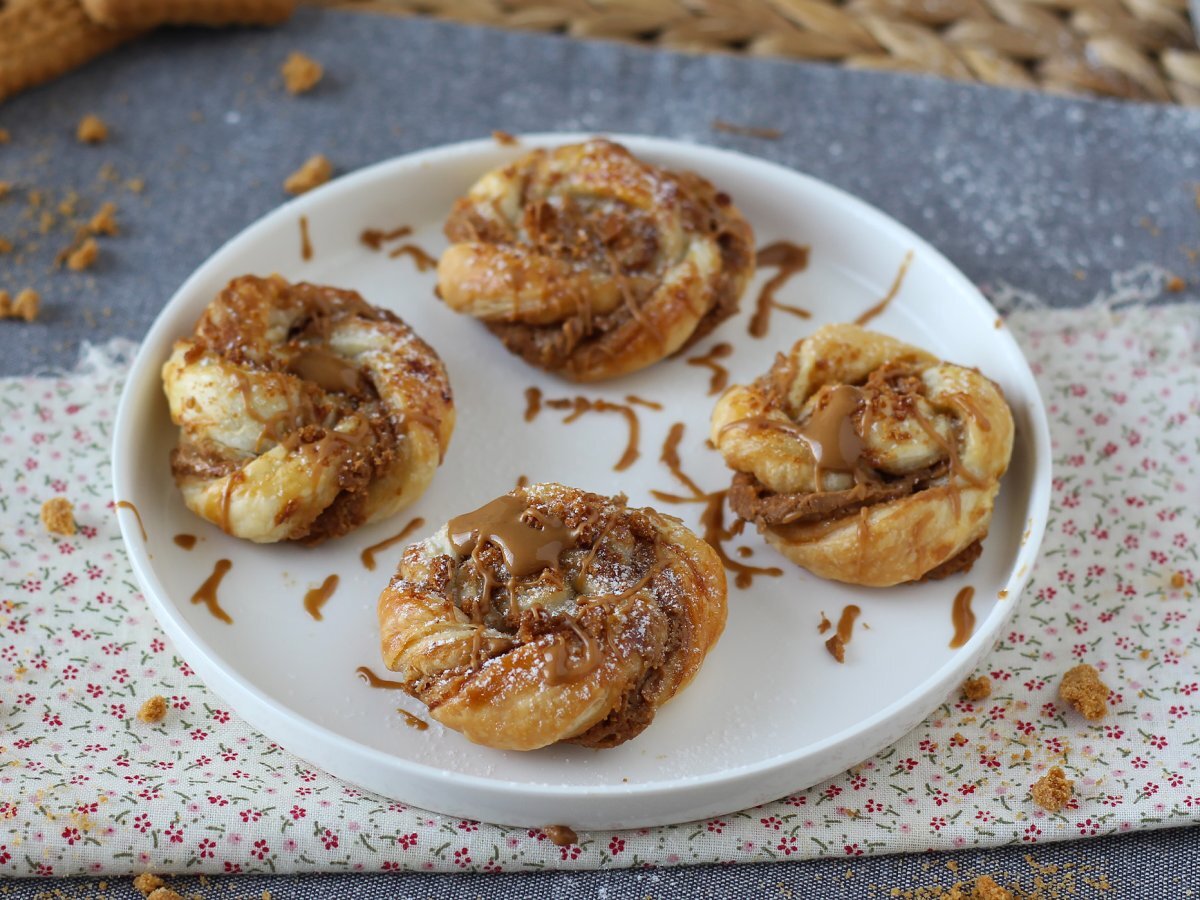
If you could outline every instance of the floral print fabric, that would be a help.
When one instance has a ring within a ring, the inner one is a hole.
[[[993,696],[976,704],[954,696],[896,745],[832,780],[758,808],[679,826],[579,835],[579,844],[555,846],[543,832],[445,818],[358,790],[303,763],[249,728],[212,696],[158,629],[127,567],[108,488],[110,430],[126,366],[110,363],[70,377],[5,379],[0,389],[0,876],[114,874],[136,871],[237,872],[572,869],[780,859],[1040,842],[1199,821],[1200,614],[1196,608],[1200,519],[1200,319],[1194,307],[1137,307],[1118,313],[1105,306],[1080,311],[1016,310],[1008,320],[1034,368],[1052,421],[1054,470],[1052,509],[1042,553],[1013,624],[980,670],[992,678]],[[1057,698],[1061,672],[1082,661],[1093,663],[1113,690],[1109,716],[1090,724]],[[1030,802],[1029,785],[1054,764],[1075,780],[1075,797],[1061,813],[1049,814]],[[80,531],[73,537],[49,536],[38,521],[41,502],[58,494],[73,500]],[[141,703],[159,693],[172,707],[165,722],[151,726],[135,719]]]

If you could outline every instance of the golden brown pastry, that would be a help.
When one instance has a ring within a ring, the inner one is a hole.
[[[477,317],[512,351],[530,363],[577,381],[596,381],[638,370],[691,345],[737,311],[739,299],[754,271],[753,231],[727,196],[697,174],[668,172],[637,159],[622,146],[601,138],[584,143],[535,152],[484,176],[456,204],[444,228],[452,244],[442,256],[438,268],[438,293],[451,309]]]
[[[437,353],[393,313],[369,305],[356,292],[304,283],[291,284],[279,277],[242,276],[231,281],[202,314],[191,337],[177,341],[161,372],[173,422],[180,426],[180,440],[171,455],[171,469],[188,508],[232,535],[261,543],[285,540],[321,541],[391,515],[424,493],[448,445],[456,416],[447,375]]]
[[[549,482],[519,488],[453,520],[432,537],[405,549],[398,571],[378,601],[383,658],[411,695],[427,704],[435,719],[477,743],[503,749],[530,750],[563,740],[597,749],[616,746],[634,737],[650,724],[657,710],[690,682],[723,629],[726,616],[726,585],[723,569],[713,550],[674,518],[649,509],[628,509],[623,497],[609,498]]]
[[[998,386],[975,370],[945,363],[925,351],[853,324],[825,325],[778,358],[769,372],[749,386],[734,386],[721,397],[713,411],[711,437],[735,475],[729,496],[734,512],[757,525],[769,543],[794,562],[822,577],[855,584],[882,586],[943,576],[970,568],[982,549],[1000,480],[1009,463],[1013,437],[1012,415]]]

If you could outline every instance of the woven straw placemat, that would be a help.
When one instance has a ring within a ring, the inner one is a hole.
[[[1200,58],[1186,0],[314,0],[322,5],[399,14],[423,14],[462,22],[568,34],[574,37],[620,39],[684,51],[745,53],[749,55],[838,62],[852,67],[920,72],[998,85],[1200,106]]]

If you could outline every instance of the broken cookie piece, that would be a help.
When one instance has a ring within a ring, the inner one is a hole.
[[[73,514],[73,506],[65,497],[56,497],[47,501],[42,505],[40,515],[43,524],[48,532],[66,536],[73,536],[76,532],[76,525]]]
[[[1066,778],[1062,767],[1054,766],[1031,786],[1031,797],[1035,803],[1050,812],[1058,812],[1069,802],[1073,794],[1073,781]]]
[[[1100,679],[1096,668],[1088,664],[1079,664],[1065,673],[1060,684],[1059,696],[1090,721],[1097,721],[1104,718],[1108,710],[1107,704],[1110,690]]]

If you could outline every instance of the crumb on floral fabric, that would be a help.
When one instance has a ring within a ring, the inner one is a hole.
[[[1096,668],[1086,663],[1075,666],[1064,674],[1059,689],[1060,697],[1090,721],[1098,721],[1106,716],[1108,708],[1107,703],[1110,690],[1100,679]]]
[[[332,175],[332,164],[324,155],[316,154],[308,159],[303,165],[289,176],[284,183],[284,189],[291,194],[301,194],[313,189],[327,182]]]
[[[157,890],[163,887],[165,883],[163,879],[154,873],[147,872],[137,875],[133,880],[133,886],[138,892],[147,897]]]
[[[984,675],[973,678],[969,678],[962,684],[961,691],[964,698],[969,701],[975,702],[987,699],[991,694],[991,681],[988,676]]]
[[[1031,786],[1031,797],[1036,804],[1050,812],[1059,812],[1070,800],[1073,793],[1073,781],[1066,778],[1062,767],[1054,766]]]
[[[302,53],[293,50],[280,68],[287,91],[293,94],[300,94],[311,90],[321,79],[323,75],[323,68],[321,64]]]
[[[104,121],[94,114],[88,114],[81,119],[77,127],[76,136],[81,143],[96,144],[104,142],[109,136],[108,127]]]
[[[47,531],[58,535],[73,536],[76,532],[76,525],[73,513],[73,505],[64,497],[55,497],[43,503],[40,514],[41,520]]]
[[[137,718],[142,721],[148,723],[156,723],[162,721],[168,711],[168,704],[165,698],[159,695],[155,695],[144,702],[139,710],[137,714]]]

